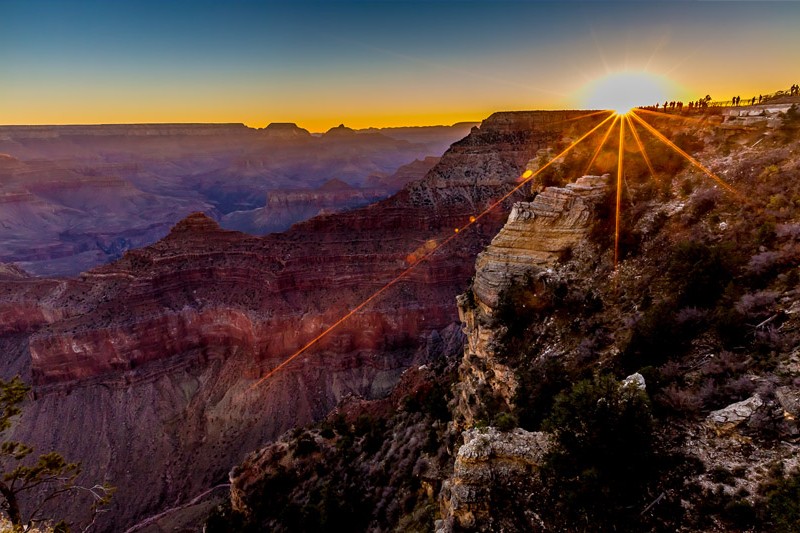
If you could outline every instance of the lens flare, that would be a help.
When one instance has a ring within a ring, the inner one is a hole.
[[[658,178],[653,166],[641,140],[633,124],[633,122],[629,116],[626,116],[625,119],[643,158],[650,172],[652,178],[658,183],[661,181]]]
[[[698,161],[676,145],[661,133],[645,121],[634,112],[630,115],[653,135],[680,155],[726,190],[738,198],[747,201],[747,198],[740,192],[730,185],[725,182],[714,173],[704,166]]]
[[[569,152],[613,118],[613,114],[609,116],[575,141],[535,172],[527,169],[521,176],[527,176],[522,182],[518,184],[502,197],[494,202],[476,216],[471,216],[468,223],[460,228],[455,228],[454,233],[434,246],[427,249],[426,253],[418,258],[413,252],[406,260],[413,259],[410,265],[391,280],[368,297],[355,307],[340,318],[329,327],[313,338],[250,386],[247,391],[252,391],[267,381],[278,372],[284,369],[300,356],[351,317],[379,297],[390,288],[399,282],[417,267],[432,256],[437,251],[460,235],[463,231],[471,226],[518,191],[528,182]]]
[[[595,161],[601,152],[609,136],[612,131],[614,126],[619,118],[620,117],[615,115],[614,119],[606,132],[597,148],[592,157],[583,174],[588,174]]]
[[[619,139],[618,165],[617,172],[617,183],[615,217],[615,233],[614,256],[614,269],[617,270],[619,259],[619,248],[621,217],[621,199],[623,180],[623,167],[624,145],[624,121],[620,120]]]

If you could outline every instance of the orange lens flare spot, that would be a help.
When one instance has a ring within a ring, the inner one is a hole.
[[[459,233],[460,229],[459,231],[459,228],[455,228],[454,231],[455,233]]]
[[[469,218],[469,222],[472,223],[473,223],[477,220],[475,216],[470,216]]]
[[[529,169],[524,172],[523,173],[521,176],[522,179],[526,179],[530,178],[533,174],[533,171]]]

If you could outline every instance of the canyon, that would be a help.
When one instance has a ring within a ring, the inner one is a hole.
[[[0,126],[0,261],[14,263],[30,273],[43,276],[73,275],[116,259],[127,250],[149,245],[166,235],[176,222],[193,212],[203,212],[230,228],[262,233],[285,230],[292,224],[318,214],[361,206],[386,197],[400,189],[407,181],[423,177],[427,167],[412,162],[439,156],[449,144],[467,135],[472,123],[397,131],[395,138],[378,130],[355,131],[344,126],[316,136],[293,124],[275,123],[259,130],[239,124],[151,124],[76,126]],[[347,184],[353,191],[332,190],[328,183]]]
[[[626,158],[625,190],[619,197],[610,176],[586,176],[545,188],[536,182],[528,198],[513,205],[505,225],[476,257],[473,281],[456,299],[462,328],[460,338],[443,343],[425,363],[408,368],[386,399],[345,399],[324,420],[289,432],[243,459],[230,473],[230,501],[211,512],[205,523],[208,532],[320,530],[408,531],[793,531],[797,523],[800,368],[800,311],[798,203],[800,162],[796,154],[800,114],[774,116],[756,126],[710,114],[706,116],[650,118],[657,128],[700,159],[705,169],[668,158],[650,138],[644,140],[648,154],[657,154],[658,177]],[[576,176],[586,164],[564,158],[557,171]],[[707,172],[722,176],[732,191],[747,191],[748,195],[726,194]],[[614,196],[623,209],[615,248]],[[542,166],[538,156],[525,165],[530,171]],[[616,158],[621,151],[612,144],[605,155]]]
[[[453,299],[465,288],[474,271],[474,259],[504,223],[511,199],[486,214],[455,240],[444,242],[460,227],[516,187],[519,175],[538,154],[586,131],[601,120],[578,112],[516,112],[494,114],[452,146],[421,180],[412,182],[388,199],[346,212],[321,214],[286,231],[258,237],[224,229],[208,215],[194,212],[172,227],[163,239],[145,248],[122,251],[119,259],[71,278],[33,278],[10,267],[0,279],[0,345],[4,351],[3,377],[19,374],[34,385],[34,396],[14,430],[14,436],[43,450],[55,449],[84,464],[85,479],[108,482],[118,488],[109,512],[99,516],[101,530],[122,530],[142,519],[189,500],[226,480],[229,469],[245,455],[293,427],[321,419],[345,397],[379,398],[389,393],[405,370],[436,356],[431,350],[458,319]],[[263,382],[259,379],[320,335],[325,335],[283,370]],[[87,500],[77,499],[59,510],[80,524]],[[329,326],[392,281],[393,285],[327,334]],[[333,136],[348,139],[360,135],[340,127]]]

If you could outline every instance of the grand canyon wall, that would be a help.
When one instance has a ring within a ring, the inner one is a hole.
[[[388,199],[354,211],[319,216],[288,231],[259,238],[224,230],[204,214],[194,214],[176,225],[166,238],[146,248],[126,252],[118,261],[67,280],[47,280],[14,275],[0,277],[0,341],[5,352],[4,376],[19,372],[35,385],[34,396],[15,430],[15,437],[31,442],[38,450],[56,449],[84,463],[86,480],[106,481],[118,487],[110,512],[101,516],[101,530],[121,530],[145,516],[185,501],[226,478],[228,470],[246,454],[291,427],[320,417],[348,393],[370,398],[387,394],[409,363],[425,360],[427,339],[458,319],[453,298],[467,286],[476,256],[502,226],[507,213],[498,207],[321,340],[280,373],[261,384],[259,378],[337,321],[341,316],[409,267],[421,251],[429,250],[513,187],[526,164],[541,150],[597,123],[593,118],[571,121],[577,114],[566,112],[496,113],[448,151],[426,177]],[[63,510],[76,519],[85,501],[75,501]]]

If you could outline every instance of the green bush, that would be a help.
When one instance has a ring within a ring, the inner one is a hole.
[[[796,533],[800,524],[800,469],[787,476],[781,475],[761,488],[764,492],[763,521],[773,531],[777,533]]]
[[[501,431],[509,431],[517,427],[518,423],[517,418],[513,415],[509,413],[501,413],[495,417],[494,422],[494,426]]]
[[[653,447],[653,423],[648,400],[644,392],[632,387],[622,388],[619,382],[609,376],[602,376],[594,379],[581,381],[557,396],[551,414],[544,423],[544,427],[555,434],[554,450],[548,454],[542,471],[544,482],[552,500],[548,512],[553,513],[550,518],[568,530],[585,529],[588,520],[594,531],[632,529],[638,523],[646,487],[654,478],[655,466]]]

